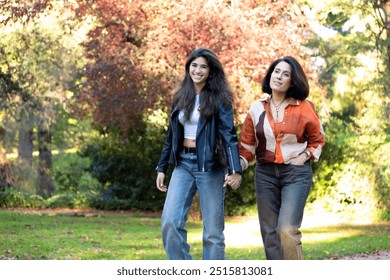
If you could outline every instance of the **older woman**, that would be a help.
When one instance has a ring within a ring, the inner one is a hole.
[[[306,99],[309,94],[309,85],[305,74],[301,66],[295,58],[287,56],[274,61],[268,69],[261,88],[268,96],[253,103],[243,125],[239,146],[242,168],[246,169],[250,161],[256,158],[255,173],[255,185],[260,226],[265,252],[267,259],[303,259],[300,227],[302,222],[304,209],[312,183],[312,169],[309,160],[318,161],[324,144],[324,133],[319,119],[312,103]]]

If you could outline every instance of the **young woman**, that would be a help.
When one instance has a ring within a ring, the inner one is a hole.
[[[301,66],[295,58],[287,56],[273,62],[269,68],[263,81],[262,90],[270,95],[253,103],[251,107],[242,128],[240,143],[240,149],[241,162],[243,169],[247,168],[250,161],[256,158],[255,173],[255,185],[260,226],[265,252],[267,259],[303,259],[300,228],[302,221],[304,208],[312,183],[312,169],[309,160],[318,161],[324,144],[324,133],[319,119],[312,103],[305,99],[309,96],[309,85],[305,74]]]
[[[168,130],[159,162],[157,168],[158,173],[156,181],[156,185],[159,190],[167,193],[166,199],[162,215],[162,236],[164,247],[169,259],[192,259],[185,226],[194,195],[198,192],[204,227],[203,232],[203,248],[202,259],[225,259],[224,226],[224,206],[225,186],[229,185],[234,189],[238,188],[241,182],[241,168],[238,150],[238,142],[234,122],[232,105],[233,95],[228,83],[222,66],[216,55],[208,48],[197,48],[189,56],[185,65],[185,77],[174,96]],[[165,175],[169,164],[175,165],[168,188],[164,183]]]

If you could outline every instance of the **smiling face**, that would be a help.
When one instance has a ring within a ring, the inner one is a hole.
[[[282,61],[276,65],[271,75],[270,82],[270,86],[272,90],[273,94],[274,92],[281,93],[286,93],[292,84],[291,75],[291,68],[289,64],[286,62]]]
[[[196,89],[199,90],[205,85],[210,73],[210,69],[207,62],[205,58],[201,57],[198,57],[191,62],[189,69],[189,73],[192,80]]]

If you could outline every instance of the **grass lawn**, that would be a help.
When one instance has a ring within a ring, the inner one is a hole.
[[[58,214],[54,215],[46,214],[35,214],[2,209],[0,213],[0,259],[33,260],[165,260],[166,256],[161,243],[160,221],[158,217],[149,215],[111,214],[88,215]],[[382,249],[390,249],[390,223],[385,223],[362,225],[344,224],[309,227],[302,227],[305,259],[317,260],[326,259],[358,253],[365,253]],[[241,260],[250,260],[265,259],[256,216],[248,217],[226,217],[226,253],[228,259]],[[202,226],[201,222],[187,222],[188,240],[191,246],[191,252],[196,260],[201,258],[201,242]]]

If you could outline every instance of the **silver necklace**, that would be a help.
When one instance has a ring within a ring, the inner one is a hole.
[[[275,99],[271,98],[271,102],[275,109],[276,113],[276,121],[280,120],[279,119],[279,110],[281,106],[287,98],[283,99],[278,105],[276,105],[274,100]]]

